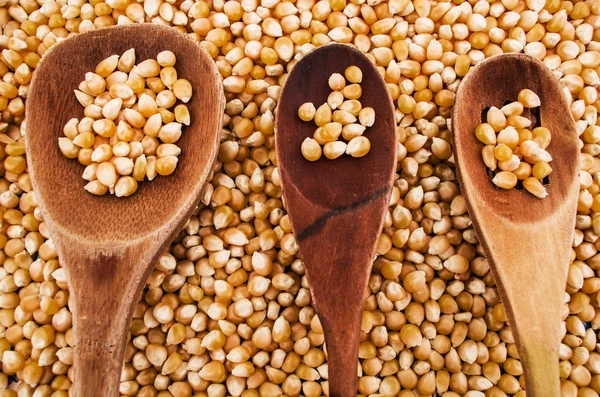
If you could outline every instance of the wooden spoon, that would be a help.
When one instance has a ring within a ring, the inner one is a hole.
[[[393,107],[391,99],[383,79],[368,58],[357,50],[347,45],[333,44],[316,49],[298,62],[289,75],[278,104],[276,143],[278,164],[281,175],[285,202],[304,264],[314,303],[324,330],[328,355],[329,395],[337,397],[356,396],[357,386],[358,347],[366,287],[391,190],[393,177],[396,169],[396,139]],[[304,159],[300,151],[302,141],[317,129],[313,122],[303,122],[297,115],[298,107],[305,102],[312,102],[317,107],[325,102],[330,91],[327,78],[335,72],[343,74],[346,68],[352,65],[358,66],[363,72],[361,103],[363,107],[372,106],[376,113],[375,124],[363,134],[371,140],[372,149],[365,157],[355,158],[345,155],[335,160],[329,160],[324,157],[314,163]]]
[[[488,259],[514,335],[525,374],[528,397],[559,397],[560,391],[558,348],[562,337],[561,309],[565,301],[566,277],[574,229],[579,187],[578,182],[579,153],[574,123],[560,86],[553,74],[540,62],[531,57],[520,54],[507,54],[490,58],[478,64],[462,81],[458,90],[452,118],[454,152],[460,184],[476,231]],[[552,140],[548,150],[554,159],[550,164],[553,169],[546,187],[549,195],[546,199],[539,199],[522,189],[503,190],[495,187],[487,173],[481,154],[483,146],[475,137],[475,129],[482,121],[482,111],[491,106],[501,107],[508,101],[516,101],[519,91],[526,87],[537,93],[541,101],[539,112],[533,111],[532,121],[548,128],[552,134]]]
[[[36,70],[27,101],[27,154],[30,172],[38,200],[62,264],[68,271],[71,296],[70,307],[74,317],[75,351],[73,393],[79,397],[110,397],[118,395],[123,356],[133,310],[155,262],[195,209],[217,153],[224,101],[222,88],[215,65],[198,43],[172,28],[148,24],[106,28],[73,37],[54,47],[47,53]],[[135,47],[138,62],[155,57],[162,50],[172,50],[177,56],[176,67],[180,77],[189,79],[195,92],[188,106],[193,124],[186,127],[178,144],[182,150],[178,167],[173,175],[141,183],[137,192],[128,198],[117,198],[111,195],[94,196],[83,189],[85,182],[81,176],[84,167],[76,161],[65,158],[59,150],[57,141],[66,122],[73,117],[83,117],[83,110],[73,93],[88,71],[93,71],[99,62],[110,55],[121,53]]]

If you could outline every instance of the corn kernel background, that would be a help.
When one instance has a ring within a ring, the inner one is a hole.
[[[369,56],[385,78],[397,109],[399,158],[397,177],[365,300],[358,386],[360,395],[387,396],[486,397],[525,396],[523,376],[512,334],[486,261],[479,246],[457,184],[448,130],[450,114],[460,79],[481,59],[503,52],[523,52],[542,60],[561,81],[580,135],[581,156],[580,197],[563,313],[565,325],[560,368],[563,397],[591,397],[600,394],[600,357],[597,332],[600,327],[600,254],[600,140],[598,87],[600,83],[600,1],[534,0],[413,0],[168,0],[0,0],[0,157],[0,208],[3,220],[0,230],[0,397],[67,397],[73,360],[73,342],[66,276],[36,204],[24,156],[24,113],[30,78],[43,53],[66,37],[110,25],[149,22],[171,25],[199,41],[214,59],[223,78],[227,101],[220,149],[214,175],[195,214],[158,263],[135,310],[120,386],[121,396],[163,397],[212,396],[317,396],[329,394],[322,329],[314,311],[295,240],[281,198],[280,180],[274,153],[274,116],[284,79],[297,60],[316,47],[332,41],[354,45]]]

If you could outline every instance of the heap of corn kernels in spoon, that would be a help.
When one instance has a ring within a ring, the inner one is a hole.
[[[182,133],[182,125],[190,125],[190,115],[186,104],[192,97],[192,86],[186,79],[179,79],[175,68],[176,56],[172,51],[161,51],[155,59],[147,59],[135,66],[136,56],[133,47],[122,54],[110,56],[98,64],[94,72],[88,72],[75,93],[78,101],[84,108],[84,117],[80,120],[72,117],[63,128],[64,137],[58,139],[60,151],[68,158],[76,159],[85,166],[82,177],[89,182],[83,188],[94,195],[114,194],[118,197],[130,196],[138,189],[138,183],[147,179],[151,181],[158,175],[168,176],[175,171],[181,150],[176,144]]]
[[[375,110],[370,107],[363,107],[359,100],[362,94],[361,84],[363,75],[361,70],[356,66],[350,66],[345,70],[344,77],[339,73],[332,74],[327,81],[332,90],[328,97],[326,102],[317,108],[310,102],[306,102],[299,107],[298,112],[300,119],[306,122],[314,121],[317,126],[312,138],[308,137],[304,140],[301,146],[301,151],[304,158],[310,161],[317,161],[323,153],[326,158],[333,160],[341,156],[345,153],[353,157],[364,157],[370,150],[371,144],[368,138],[362,134],[375,123]],[[341,135],[347,142],[337,140]]]
[[[546,198],[547,192],[541,181],[551,173],[552,169],[548,163],[553,159],[546,150],[551,140],[551,133],[547,128],[540,126],[530,130],[532,122],[529,118],[522,116],[524,109],[532,109],[540,106],[540,99],[534,92],[528,89],[524,89],[519,92],[517,101],[506,104],[500,109],[491,106],[486,115],[487,122],[481,124],[476,128],[475,135],[485,145],[482,150],[482,157],[485,164],[494,174],[492,181],[498,187],[504,189],[513,189],[520,180],[525,189],[538,198]]]

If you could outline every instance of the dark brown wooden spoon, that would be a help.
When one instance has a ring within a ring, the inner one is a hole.
[[[462,81],[458,91],[452,117],[454,152],[460,184],[476,231],[488,259],[516,341],[525,374],[527,397],[560,397],[559,361],[558,350],[562,336],[561,311],[564,301],[567,270],[574,228],[579,187],[578,178],[579,153],[574,123],[560,86],[553,74],[541,62],[522,54],[507,54],[490,58],[478,64]],[[475,129],[481,122],[482,111],[491,106],[502,107],[506,101],[514,101],[522,88],[532,89],[540,97],[541,106],[531,119],[552,131],[552,140],[548,150],[554,159],[550,164],[553,169],[546,188],[550,196],[544,199],[538,199],[524,190],[515,189],[509,190],[498,189],[492,183],[481,157],[482,146],[475,137]]]
[[[392,186],[392,180],[396,167],[396,136],[392,102],[384,81],[372,63],[359,51],[347,45],[333,44],[316,49],[298,62],[288,76],[278,105],[276,143],[278,164],[282,180],[284,197],[311,289],[314,304],[324,329],[328,357],[329,395],[333,397],[356,396],[357,386],[358,349],[365,291]],[[298,107],[305,102],[313,102],[317,107],[325,102],[329,93],[328,78],[333,73],[343,73],[350,65],[357,65],[363,72],[361,103],[363,107],[372,106],[376,113],[375,124],[364,133],[372,143],[371,151],[363,158],[355,158],[345,155],[335,160],[329,160],[324,157],[313,163],[304,159],[300,151],[302,140],[313,135],[316,125],[301,120],[297,115]]]
[[[149,24],[106,28],[75,36],[52,48],[44,57],[34,75],[27,103],[27,154],[30,172],[38,200],[62,264],[68,271],[75,337],[74,385],[71,391],[78,397],[110,397],[118,395],[123,356],[133,310],[156,260],[187,220],[197,205],[217,152],[224,104],[224,97],[216,66],[198,43],[172,28]],[[117,198],[113,196],[94,196],[83,189],[85,182],[81,176],[84,167],[76,161],[65,158],[59,150],[57,141],[65,124],[71,117],[83,117],[83,110],[73,93],[88,71],[93,71],[100,61],[113,54],[120,54],[135,47],[138,62],[155,56],[163,50],[172,50],[177,56],[176,67],[180,76],[191,81],[194,95],[188,105],[191,116],[191,125],[186,127],[178,144],[182,150],[178,167],[173,175],[141,183],[137,192],[128,198]]]

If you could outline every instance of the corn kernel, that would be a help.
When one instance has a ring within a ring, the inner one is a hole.
[[[371,148],[371,144],[368,138],[363,136],[359,136],[350,140],[347,145],[346,153],[352,156],[357,158],[365,156],[369,152]]]
[[[322,156],[322,151],[321,147],[317,141],[311,138],[306,138],[303,142],[301,146],[301,150],[303,157],[309,161],[316,161]]]
[[[517,183],[517,177],[514,173],[505,171],[500,171],[493,177],[492,181],[495,185],[503,189],[511,189],[515,187]]]
[[[537,178],[533,177],[529,177],[523,181],[523,187],[529,192],[535,196],[541,199],[547,197],[548,195],[547,191]]]

